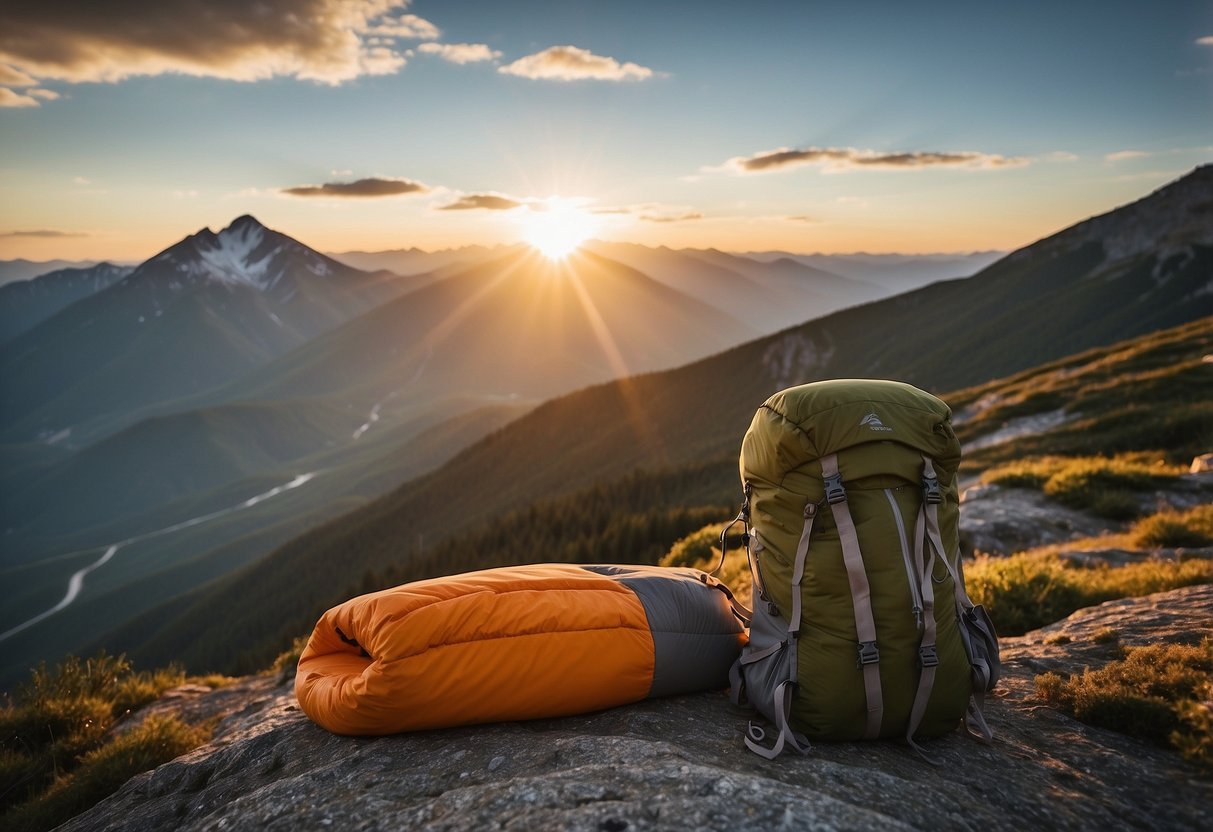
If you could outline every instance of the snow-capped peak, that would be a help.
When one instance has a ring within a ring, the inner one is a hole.
[[[251,216],[245,214],[217,233],[206,228],[164,252],[150,262],[169,269],[181,278],[214,280],[229,285],[244,285],[263,291],[272,288],[287,271],[301,268],[318,276],[327,276],[331,273],[330,263],[322,256],[290,238],[268,229]]]

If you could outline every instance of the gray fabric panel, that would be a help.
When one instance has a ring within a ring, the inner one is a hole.
[[[653,637],[655,656],[653,680],[649,696],[661,696],[707,689],[726,689],[729,685],[728,670],[739,655],[739,634],[743,628],[732,613],[728,600],[722,592],[699,581],[697,570],[659,567],[596,565],[582,567],[589,571],[615,578],[635,593],[642,603]]]

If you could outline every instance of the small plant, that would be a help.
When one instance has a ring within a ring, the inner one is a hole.
[[[135,774],[149,770],[199,746],[209,738],[210,729],[188,725],[174,716],[151,716],[137,727],[84,754],[74,771],[57,779],[45,792],[4,816],[5,827],[14,830],[48,830],[68,820],[113,793]]]
[[[1065,505],[1086,510],[1110,519],[1123,520],[1138,516],[1140,509],[1136,494],[1174,480],[1180,471],[1177,467],[1148,461],[1139,454],[1125,454],[1114,457],[1076,457],[1046,456],[1017,461],[994,467],[983,474],[982,482],[1013,487],[1036,488]]]
[[[714,523],[676,541],[668,552],[659,562],[660,566],[675,567],[688,567],[710,572],[715,568],[720,559],[719,539],[725,523]],[[739,525],[734,527],[737,533],[728,535],[725,562],[715,576],[726,584],[742,604],[750,606],[752,593],[752,579]]]
[[[301,655],[308,642],[308,636],[295,637],[290,648],[277,656],[270,668],[270,672],[275,675],[277,684],[281,685],[295,676],[296,669]]]
[[[1106,627],[1098,630],[1092,634],[1092,641],[1097,644],[1115,644],[1119,642],[1120,636],[1119,632],[1115,629],[1110,627]]]
[[[1213,767],[1213,721],[1209,701],[1213,696],[1213,641],[1207,638],[1199,645],[1155,645],[1129,649],[1123,659],[1114,661],[1097,670],[1088,669],[1064,679],[1053,672],[1036,677],[1037,696],[1050,705],[1066,712],[1087,723],[1118,731],[1177,749],[1188,759],[1206,767]]]
[[[1083,607],[1119,598],[1134,597],[1190,585],[1213,582],[1213,560],[1172,561],[1146,561],[1119,567],[1087,567],[1075,565],[1052,553],[1019,553],[1007,558],[979,557],[965,568],[966,587],[973,600],[985,605],[1002,635],[1018,635],[1054,622]]]
[[[1213,545],[1213,505],[1203,505],[1184,511],[1167,510],[1142,519],[1135,523],[1130,533],[1134,545],[1143,548],[1167,548],[1202,547]]]
[[[1071,643],[1072,640],[1070,636],[1063,634],[1056,634],[1045,639],[1045,644],[1052,645],[1063,645]]]
[[[152,720],[115,738],[111,731],[121,717],[158,698],[163,691],[184,681],[184,674],[177,667],[136,673],[124,656],[103,654],[84,660],[71,656],[52,670],[41,664],[18,689],[14,700],[0,708],[0,811],[5,811],[0,826],[16,829],[48,829],[109,794],[129,777],[182,752],[185,738],[195,746],[201,742],[188,726],[176,727]],[[171,755],[139,769],[152,753]],[[150,744],[147,754],[132,752],[142,743]]]

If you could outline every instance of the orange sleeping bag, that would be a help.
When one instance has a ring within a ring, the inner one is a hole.
[[[339,734],[378,734],[497,721],[560,716],[599,710],[653,696],[728,687],[728,671],[745,642],[745,631],[733,614],[727,589],[712,577],[690,568],[547,564],[493,569],[421,581],[357,597],[327,611],[318,622],[299,660],[295,691],[302,710],[319,725]]]

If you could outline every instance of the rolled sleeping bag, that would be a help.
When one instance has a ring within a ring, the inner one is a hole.
[[[320,726],[338,734],[365,735],[585,713],[657,696],[728,687],[728,671],[746,641],[745,629],[733,614],[729,591],[717,580],[695,569],[613,565],[544,564],[492,569],[415,582],[352,599],[327,611],[318,622],[299,660],[295,689],[301,709]]]

